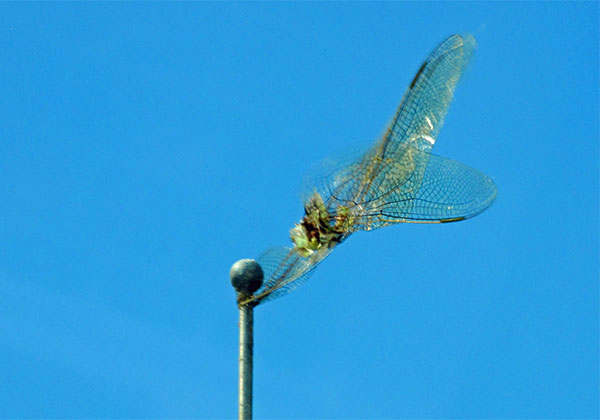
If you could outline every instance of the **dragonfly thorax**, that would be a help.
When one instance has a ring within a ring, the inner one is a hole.
[[[345,236],[340,224],[333,221],[338,218],[331,215],[327,209],[320,194],[315,192],[305,205],[305,214],[301,221],[294,226],[290,231],[290,235],[297,251],[303,257],[307,257],[317,250],[332,248],[341,242]]]

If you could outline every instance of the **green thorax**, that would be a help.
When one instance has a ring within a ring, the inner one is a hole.
[[[331,248],[338,244],[350,233],[351,223],[350,213],[347,207],[341,206],[337,207],[334,212],[330,213],[327,208],[320,194],[315,192],[305,205],[305,214],[302,220],[298,223],[290,231],[290,236],[299,254],[303,257],[307,257],[316,251]]]

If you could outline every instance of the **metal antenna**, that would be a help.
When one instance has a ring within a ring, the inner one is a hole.
[[[255,302],[240,304],[241,302],[249,297],[262,286],[264,274],[262,268],[255,260],[249,259],[242,259],[233,264],[230,270],[230,278],[232,285],[236,291],[239,310],[239,328],[240,332],[239,339],[239,420],[252,420],[252,388],[253,366],[253,310],[257,303]]]

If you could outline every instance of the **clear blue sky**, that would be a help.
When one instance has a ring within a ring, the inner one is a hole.
[[[436,44],[454,32],[474,32],[479,47],[452,105],[434,152],[473,166],[494,178],[500,193],[491,209],[469,221],[443,225],[400,225],[354,235],[321,264],[308,283],[290,295],[258,307],[255,316],[255,417],[265,418],[593,418],[599,413],[599,233],[598,3],[327,3],[1,3],[0,10],[0,418],[233,418],[237,412],[237,309],[227,270],[236,259],[258,256],[267,246],[289,244],[288,230],[303,214],[297,191],[308,167],[333,153],[370,144],[382,133],[421,62]]]

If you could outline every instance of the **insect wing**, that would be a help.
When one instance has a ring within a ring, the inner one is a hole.
[[[422,65],[410,85],[382,141],[383,154],[387,157],[394,155],[402,144],[407,144],[427,152],[431,150],[442,126],[457,84],[468,65],[476,46],[475,39],[470,35],[460,35],[456,34],[449,37],[434,49]]]
[[[489,177],[477,170],[450,159],[430,154],[425,158],[420,158],[419,154],[426,153],[412,148],[404,154],[405,161],[428,161],[422,177],[417,182],[413,179],[419,171],[411,171],[408,162],[391,164],[382,173],[377,188],[372,188],[372,194],[368,196],[362,206],[364,210],[356,217],[355,226],[365,231],[400,222],[435,223],[451,222],[467,219],[480,213],[492,204],[497,194],[497,189],[494,183]]]
[[[272,247],[263,253],[256,259],[263,270],[264,276],[264,282],[262,287],[251,297],[241,304],[252,302],[262,303],[290,293],[305,282],[310,276],[315,267],[325,258],[329,255],[332,249],[323,249],[315,252],[307,257],[300,256],[295,248],[285,247]]]
[[[476,45],[473,36],[453,35],[444,41],[430,54],[413,79],[392,122],[383,138],[372,148],[359,158],[343,166],[338,164],[327,173],[320,172],[321,179],[312,178],[315,182],[314,190],[318,191],[324,198],[329,211],[333,211],[339,206],[354,207],[356,213],[366,213],[374,204],[377,208],[382,209],[382,200],[388,200],[392,191],[398,192],[398,185],[402,186],[404,195],[416,197],[426,169],[431,150],[443,123],[456,86],[469,62]],[[370,225],[361,224],[357,218],[354,230],[369,230],[380,227],[381,223]],[[403,200],[404,212],[410,213],[411,200]]]

